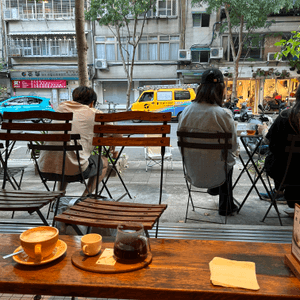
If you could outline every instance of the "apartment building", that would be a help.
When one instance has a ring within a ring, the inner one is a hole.
[[[1,4],[3,58],[9,78],[11,95],[37,95],[50,97],[55,107],[59,102],[71,99],[72,90],[78,85],[77,58],[75,26],[75,0],[51,0],[41,1],[19,0],[2,0]],[[220,8],[219,13],[207,14],[205,7],[191,5],[190,0],[157,0],[156,9],[148,12],[142,38],[138,46],[135,58],[133,85],[131,96],[131,102],[135,101],[139,95],[138,87],[149,85],[166,85],[192,83],[199,83],[203,72],[210,66],[217,67],[229,75],[226,79],[226,99],[231,95],[233,65],[227,32],[219,34],[220,22],[224,22],[224,14]],[[269,17],[276,21],[267,31],[260,31],[262,38],[259,46],[248,47],[242,54],[238,84],[238,95],[243,97],[243,101],[248,100],[255,109],[259,103],[276,92],[283,97],[291,96],[298,83],[299,74],[290,70],[286,60],[276,61],[273,54],[279,50],[274,43],[298,28],[300,21],[299,11],[283,12],[278,15]],[[90,83],[97,92],[100,106],[104,110],[108,107],[105,101],[111,101],[117,104],[116,109],[125,109],[126,99],[127,79],[123,68],[116,38],[108,28],[95,22],[86,21],[86,35],[88,43],[88,64]],[[126,32],[124,28],[122,39],[125,46],[131,54],[133,50],[126,43]],[[281,33],[275,37],[269,33]]]

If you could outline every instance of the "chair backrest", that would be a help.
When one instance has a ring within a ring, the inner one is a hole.
[[[73,113],[62,113],[46,111],[33,111],[29,112],[4,112],[3,117],[3,121],[1,129],[7,131],[4,133],[0,133],[0,140],[4,140],[6,145],[4,163],[5,173],[2,188],[5,188],[6,181],[7,163],[11,149],[9,149],[9,145],[18,141],[26,141],[30,143],[29,148],[33,150],[63,151],[62,180],[64,182],[64,175],[66,151],[70,151],[78,148],[80,151],[81,146],[74,147],[67,144],[71,139],[71,135],[68,133],[71,129],[71,123],[69,123],[73,118]],[[61,121],[56,123],[38,123],[38,124],[30,122],[30,119],[38,119],[43,118],[55,121]],[[46,142],[57,142],[57,145],[51,145],[43,144]]]
[[[211,168],[221,167],[225,172],[219,173],[217,168],[215,171],[219,178],[217,179],[222,183],[226,178],[226,174],[228,173],[227,166],[228,150],[232,149],[232,145],[229,141],[232,137],[232,133],[217,133],[191,132],[177,131],[178,143],[182,157],[184,173],[186,177],[194,186],[201,187],[210,187],[209,185],[212,179],[207,174],[203,174],[203,171],[199,165]],[[220,152],[212,159],[209,158],[213,155],[211,151],[216,151]],[[193,151],[192,155],[187,149],[195,149],[201,151]],[[200,157],[202,153],[204,157]]]
[[[95,115],[95,121],[102,123],[99,125],[94,125],[94,132],[100,136],[98,137],[94,137],[93,142],[93,146],[100,146],[100,150],[99,153],[101,153],[101,147],[106,146],[141,146],[139,147],[157,146],[161,147],[162,160],[165,153],[165,147],[170,145],[170,137],[165,136],[170,133],[171,126],[167,124],[171,119],[171,113],[164,113],[142,112],[128,111],[130,112],[123,112],[106,114],[100,113]],[[127,125],[111,124],[105,125],[105,123],[124,121],[128,121],[130,120],[139,120],[153,122],[162,122],[163,124],[144,125],[140,124],[132,125]],[[160,135],[162,136],[151,137],[151,134],[156,135]],[[132,137],[132,135],[141,135],[141,137]],[[163,171],[163,163],[161,169]],[[111,136],[113,135],[120,135],[118,136]],[[161,178],[161,185],[162,183],[162,176]],[[98,188],[98,181],[97,186]]]

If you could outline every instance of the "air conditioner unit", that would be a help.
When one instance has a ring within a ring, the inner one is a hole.
[[[211,48],[210,51],[210,58],[213,59],[222,59],[223,57],[223,48],[221,47],[217,47],[219,48]]]
[[[191,50],[187,49],[179,49],[178,52],[178,60],[181,61],[191,61]]]
[[[95,62],[95,68],[98,69],[106,69],[108,68],[107,61],[104,59],[96,59]]]
[[[18,8],[12,8],[10,9],[5,9],[4,12],[4,19],[19,19],[19,17]]]
[[[20,51],[23,49],[19,48],[9,48],[9,56],[12,57],[20,57],[22,52]]]
[[[267,61],[271,62],[274,61],[272,62],[280,61],[283,59],[279,59],[275,58],[275,54],[277,53],[268,53],[267,56]]]

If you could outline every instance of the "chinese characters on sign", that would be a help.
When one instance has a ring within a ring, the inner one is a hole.
[[[14,88],[50,88],[48,89],[55,88],[66,88],[66,80],[14,80],[12,81],[13,87]]]

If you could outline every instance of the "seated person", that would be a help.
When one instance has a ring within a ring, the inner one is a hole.
[[[229,152],[227,157],[228,169],[229,186],[232,187],[232,173],[235,160],[233,152],[237,150],[238,146],[237,139],[237,133],[230,109],[222,108],[222,101],[225,87],[222,73],[217,69],[209,69],[203,73],[201,83],[197,91],[196,98],[182,113],[178,123],[178,131],[215,133],[220,132],[225,132],[232,133],[232,148]],[[191,170],[189,173],[189,180],[195,187],[209,188],[208,191],[211,195],[219,195],[219,214],[225,216],[227,207],[227,216],[238,210],[238,207],[233,203],[232,190],[228,191],[224,173],[224,164],[221,160],[220,156],[220,152],[200,149],[186,149],[185,161]]]
[[[288,154],[285,150],[286,146],[290,145],[290,143],[287,139],[288,134],[299,135],[300,133],[300,86],[299,86],[296,93],[296,101],[293,108],[283,110],[276,119],[268,131],[267,130],[266,126],[260,125],[258,128],[259,133],[266,134],[266,138],[269,142],[270,153],[265,160],[265,166],[266,172],[270,177],[274,179],[275,189],[271,192],[274,193],[278,190],[281,182],[285,173],[287,162]],[[285,181],[286,184],[300,184],[297,175],[300,163],[300,158],[297,154],[292,157],[292,161],[290,165],[288,174]],[[288,186],[284,188],[284,197],[289,207],[293,208],[295,203],[300,204],[300,198],[299,187],[294,187]],[[278,192],[280,193],[282,198],[282,192]]]
[[[83,150],[79,152],[80,154],[80,162],[84,178],[88,178],[87,189],[83,192],[82,196],[86,196],[94,191],[96,187],[98,155],[91,155],[95,147],[92,144],[94,135],[95,114],[102,112],[94,108],[97,100],[97,96],[93,89],[85,86],[78,86],[73,92],[73,101],[67,101],[60,103],[56,111],[59,112],[73,112],[72,129],[71,134],[80,134],[81,138],[79,142],[82,146]],[[41,151],[39,163],[42,175],[50,180],[55,180],[60,181],[60,177],[62,169],[62,152],[54,151]],[[65,190],[68,182],[80,181],[82,177],[81,177],[77,158],[75,152],[67,151],[65,169],[65,185],[63,186],[59,185],[59,190]],[[108,167],[108,161],[106,157],[101,156],[100,162],[99,183],[104,177]]]

